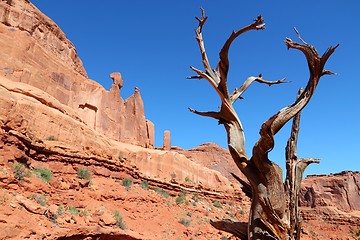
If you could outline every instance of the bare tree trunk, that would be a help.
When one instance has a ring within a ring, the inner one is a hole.
[[[330,47],[321,57],[314,47],[304,42],[296,31],[302,43],[296,43],[287,37],[285,41],[287,47],[297,49],[304,53],[308,63],[310,75],[306,88],[300,92],[294,103],[282,109],[262,124],[260,131],[260,138],[253,148],[252,157],[248,157],[245,150],[245,138],[241,122],[232,105],[254,81],[270,85],[284,83],[286,78],[276,81],[268,81],[263,79],[261,74],[257,77],[249,77],[242,86],[230,94],[227,85],[227,76],[229,67],[228,52],[233,41],[242,34],[251,30],[263,30],[265,25],[261,16],[258,16],[254,23],[232,32],[220,52],[220,59],[216,69],[212,69],[208,60],[202,36],[202,28],[207,19],[203,9],[201,18],[197,18],[199,24],[196,30],[196,38],[201,52],[204,71],[192,67],[190,68],[198,74],[188,78],[205,79],[211,84],[218,94],[221,100],[221,109],[217,112],[201,112],[191,109],[190,111],[200,115],[214,118],[224,125],[228,138],[228,147],[231,155],[239,169],[244,173],[250,184],[252,192],[252,200],[247,233],[243,232],[243,228],[235,229],[238,225],[228,221],[221,222],[213,222],[212,225],[222,230],[230,232],[243,239],[270,239],[300,239],[300,222],[298,210],[298,194],[304,169],[311,163],[320,161],[316,159],[297,159],[296,146],[298,135],[300,116],[300,112],[310,100],[321,77],[326,74],[333,73],[324,69],[324,65],[337,46]],[[293,117],[293,126],[286,150],[286,181],[283,183],[282,169],[268,158],[268,153],[274,148],[274,137],[277,132]]]

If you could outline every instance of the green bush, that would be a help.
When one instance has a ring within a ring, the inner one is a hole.
[[[149,186],[148,181],[147,180],[143,180],[140,184],[140,187],[145,190],[148,190]]]
[[[131,186],[133,183],[132,179],[126,178],[122,180],[122,187],[123,185],[128,192],[131,188]]]
[[[188,227],[190,225],[191,221],[191,220],[183,218],[182,217],[179,221],[179,223],[180,223],[185,226]]]
[[[34,200],[39,204],[42,206],[46,206],[46,201],[47,199],[45,195],[39,194],[32,194],[30,198],[30,199]]]
[[[42,168],[40,169],[34,169],[33,172],[36,176],[43,180],[44,182],[49,183],[51,179],[53,176],[53,175],[52,171],[51,171],[46,168]]]
[[[194,192],[193,197],[192,195],[192,199],[195,203],[199,201],[199,193],[198,192]]]
[[[243,215],[245,213],[243,208],[240,208],[238,212],[239,214]]]
[[[123,219],[119,212],[116,210],[114,214],[114,216],[116,220],[116,224],[119,228],[124,230],[125,229],[127,228],[124,222],[123,223]]]
[[[15,162],[13,172],[14,174],[14,178],[20,181],[22,181],[26,178],[24,177],[28,177],[30,176],[30,172],[29,170],[24,164],[20,163],[16,163]]]
[[[79,211],[79,215],[82,216],[90,216],[91,215],[91,211],[88,209],[82,209]]]
[[[59,216],[63,215],[65,212],[65,208],[63,204],[60,204],[58,207],[58,208],[57,212]]]
[[[181,192],[181,194],[180,192],[178,196],[175,200],[176,204],[178,204],[178,205],[185,202],[186,200],[186,192]]]
[[[216,199],[214,202],[213,200],[213,206],[218,208],[222,208],[222,205],[220,203],[220,201],[219,203]]]
[[[79,214],[79,210],[75,207],[71,206],[68,208],[68,212],[70,215],[74,215],[77,216]]]
[[[153,188],[154,191],[159,194],[166,198],[167,198],[171,195],[169,193],[162,189],[158,187]]]
[[[56,141],[56,140],[55,136],[51,135],[52,136],[48,136],[47,139],[49,141]]]
[[[88,169],[81,168],[77,170],[77,176],[81,179],[86,180],[90,180],[91,177],[90,172]]]
[[[222,235],[221,240],[229,240],[229,238],[225,236],[223,236]]]

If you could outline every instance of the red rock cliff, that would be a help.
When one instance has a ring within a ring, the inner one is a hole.
[[[323,206],[334,207],[340,210],[348,212],[354,210],[360,210],[360,172],[353,172],[347,171],[339,173],[328,175],[312,175],[303,180],[301,189],[300,194],[300,206],[309,207],[319,207]]]
[[[152,130],[148,128],[154,126],[145,119],[144,107],[139,90],[135,90],[135,94],[125,101],[120,97],[120,89],[122,85],[121,74],[112,75],[114,82],[109,92],[105,90],[100,84],[88,78],[85,70],[73,44],[67,38],[58,26],[28,1],[24,0],[0,1],[0,75],[16,82],[22,82],[35,87],[49,94],[62,103],[74,109],[85,123],[100,133],[115,140],[152,148],[154,144]],[[54,136],[60,132],[54,132]]]

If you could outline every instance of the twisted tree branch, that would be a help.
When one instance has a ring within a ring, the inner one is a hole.
[[[256,81],[257,82],[269,85],[269,86],[277,84],[285,83],[289,83],[286,81],[286,78],[283,78],[279,80],[275,81],[270,81],[263,79],[261,74],[257,77],[252,77],[254,76],[247,78],[247,79],[240,88],[234,90],[234,91],[230,96],[230,102],[233,103],[238,99],[242,97],[241,96],[245,91],[252,83]]]
[[[261,30],[265,29],[265,25],[262,16],[258,16],[254,21],[255,22],[251,24],[242,28],[237,31],[233,31],[232,33],[223,46],[223,47],[220,52],[220,60],[219,60],[217,68],[220,74],[220,80],[219,87],[227,99],[228,97],[229,99],[227,84],[227,78],[229,67],[229,62],[228,53],[231,45],[234,40],[242,34],[248,31],[253,30]]]
[[[305,89],[293,104],[280,110],[280,111],[268,119],[262,126],[260,130],[260,134],[261,136],[259,140],[255,145],[252,153],[262,157],[257,157],[255,163],[258,167],[263,166],[264,161],[268,160],[267,154],[274,146],[274,135],[292,118],[307,105],[311,98],[322,75],[324,75],[324,66],[326,61],[339,45],[333,47],[329,47],[327,51],[321,56],[318,53],[314,47],[310,45],[293,42],[290,38],[286,38],[285,42],[288,48],[292,48],[297,49],[303,52],[307,60],[310,74],[309,80]]]

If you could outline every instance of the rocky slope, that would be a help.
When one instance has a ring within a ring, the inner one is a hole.
[[[214,143],[206,143],[192,149],[186,150],[179,148],[173,148],[173,150],[178,152],[184,155],[191,160],[204,166],[211,169],[218,171],[227,178],[235,184],[240,184],[233,177],[231,174],[232,173],[244,179],[245,177],[238,168],[232,159],[228,151]]]
[[[167,151],[154,149],[154,125],[144,117],[144,107],[139,90],[135,89],[134,95],[123,101],[119,93],[124,83],[119,72],[109,75],[114,83],[109,92],[88,78],[74,47],[57,25],[26,0],[2,0],[0,4],[0,203],[0,239],[205,239],[235,238],[224,232],[217,230],[210,225],[210,220],[229,218],[235,221],[246,221],[249,207],[249,200],[240,189],[240,185],[230,176],[229,171],[241,176],[226,150],[214,144],[205,144],[190,150],[166,147]],[[312,177],[305,180],[301,200],[304,220],[303,239],[353,239],[360,228],[359,215],[359,173],[345,173],[339,175]]]
[[[210,219],[230,218],[245,221],[248,207],[248,201],[242,201],[241,194],[207,188],[203,185],[190,181],[178,182],[177,178],[166,180],[154,177],[147,177],[126,157],[111,159],[104,154],[93,149],[82,149],[78,151],[58,141],[35,142],[13,130],[8,133],[2,129],[1,133],[0,156],[0,239],[180,239],[189,239],[194,236],[198,239],[219,239],[223,236],[230,236],[211,227],[209,223]],[[131,149],[131,156],[139,152],[141,157],[144,149],[119,143],[118,148],[123,150]],[[208,174],[212,172],[203,168]],[[128,156],[124,150],[124,156]]]

